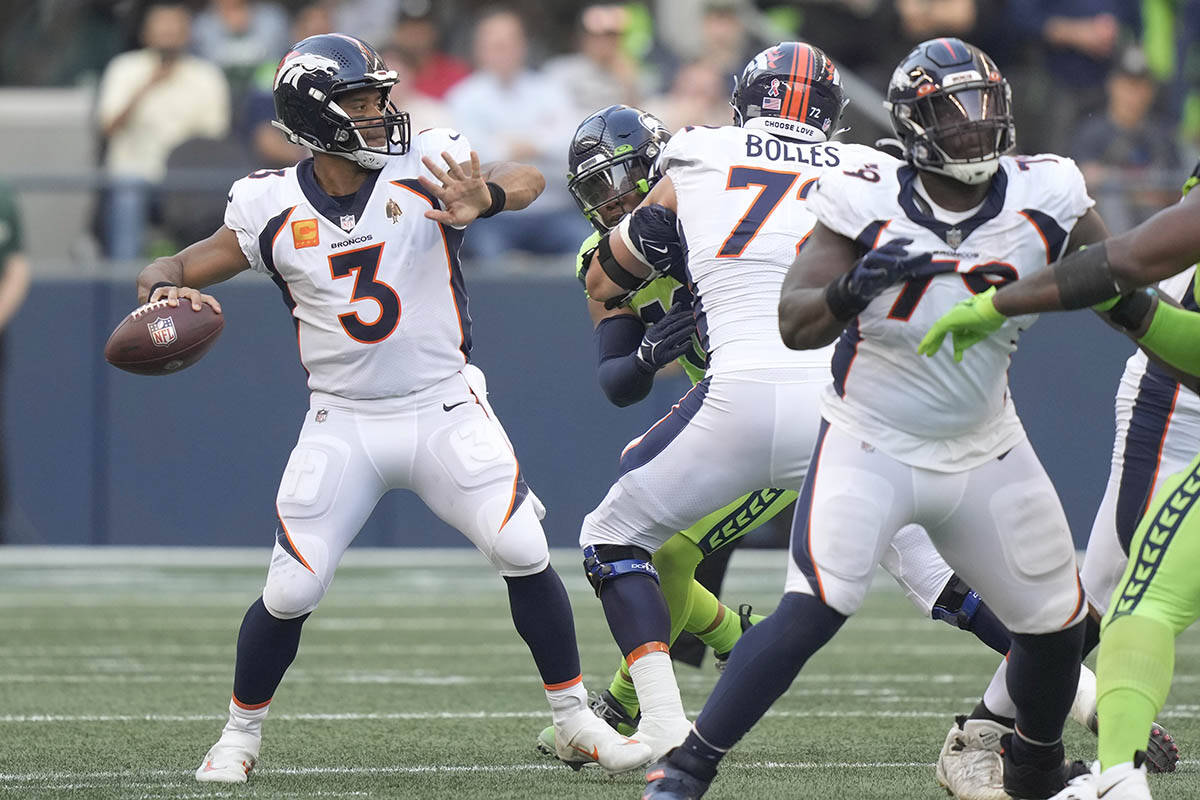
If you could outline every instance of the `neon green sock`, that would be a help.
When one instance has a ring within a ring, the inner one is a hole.
[[[708,628],[696,633],[699,638],[713,649],[714,653],[722,654],[731,651],[741,634],[740,618],[736,612],[719,603],[711,593],[698,586],[708,597],[716,608],[715,613],[710,612]]]
[[[1125,615],[1113,619],[1103,630],[1097,666],[1099,735],[1099,758],[1103,769],[1133,760],[1135,750],[1146,750],[1151,724],[1164,704],[1170,687],[1174,658],[1174,633],[1168,625],[1147,616]]]
[[[609,691],[613,696],[624,708],[630,717],[636,717],[640,708],[640,703],[626,664],[623,659],[620,666],[616,672],[609,687]]]
[[[703,554],[699,547],[681,534],[675,534],[653,555],[653,563],[659,574],[660,587],[666,601],[671,619],[670,643],[674,642],[691,615],[695,587],[705,591],[694,580],[695,569],[703,558]]]

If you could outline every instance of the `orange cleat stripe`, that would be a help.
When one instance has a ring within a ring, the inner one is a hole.
[[[550,684],[544,684],[545,691],[556,691],[566,689],[579,684],[582,682],[582,676],[581,674],[571,679],[560,683]]]
[[[632,666],[636,661],[644,656],[657,652],[669,653],[669,648],[667,644],[662,642],[650,642],[640,646],[629,653],[626,657],[626,664]]]

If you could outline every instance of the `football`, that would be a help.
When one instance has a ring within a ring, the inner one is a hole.
[[[181,300],[178,306],[172,308],[165,299],[141,306],[125,316],[110,336],[105,347],[105,358],[110,364],[128,372],[144,375],[164,375],[177,372],[195,363],[211,348],[224,326],[224,318],[207,305],[203,305],[200,311],[195,311],[189,302]]]

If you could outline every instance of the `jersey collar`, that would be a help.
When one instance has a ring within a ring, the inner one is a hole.
[[[911,165],[905,165],[898,170],[897,175],[900,185],[898,200],[909,219],[934,233],[954,249],[975,230],[998,215],[1003,208],[1006,196],[1007,174],[1003,169],[998,170],[991,182],[983,203],[974,215],[957,223],[943,222],[925,211],[917,200],[916,186],[917,170]],[[956,231],[953,238],[958,240],[952,244],[949,240],[951,231]]]
[[[371,196],[380,171],[376,170],[367,172],[367,178],[355,193],[345,198],[334,198],[324,192],[315,178],[313,159],[310,157],[297,164],[296,174],[303,193],[311,206],[340,230],[348,233],[361,221],[363,212]],[[353,221],[349,229],[342,225],[343,217],[352,217]]]

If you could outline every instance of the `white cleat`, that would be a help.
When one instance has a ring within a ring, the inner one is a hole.
[[[1090,773],[1075,778],[1069,781],[1067,787],[1053,796],[1050,800],[1098,800],[1095,775]]]
[[[1147,770],[1138,753],[1137,766],[1130,762],[1113,766],[1101,772],[1095,777],[1096,789],[1096,796],[1108,800],[1152,800],[1147,779]]]
[[[643,742],[649,746],[651,752],[650,761],[657,762],[672,749],[682,744],[685,739],[692,729],[692,725],[685,717],[665,724],[643,717],[639,728],[633,735],[637,740]]]
[[[1013,731],[991,720],[981,719],[967,719],[960,717],[948,733],[936,765],[936,777],[939,784],[958,800],[1010,800],[1003,787],[1003,763],[1001,753],[1001,737]]]
[[[261,736],[241,731],[224,731],[218,742],[209,750],[195,774],[196,780],[200,782],[245,783],[257,760],[261,742]]]
[[[609,774],[614,775],[640,769],[652,761],[650,747],[634,738],[628,738],[619,734],[585,707],[563,722],[554,725],[554,745],[557,757],[576,770],[593,763],[597,764]]]
[[[1068,717],[1095,734],[1098,728],[1097,719],[1097,679],[1095,673],[1086,666],[1081,664],[1077,690]]]

